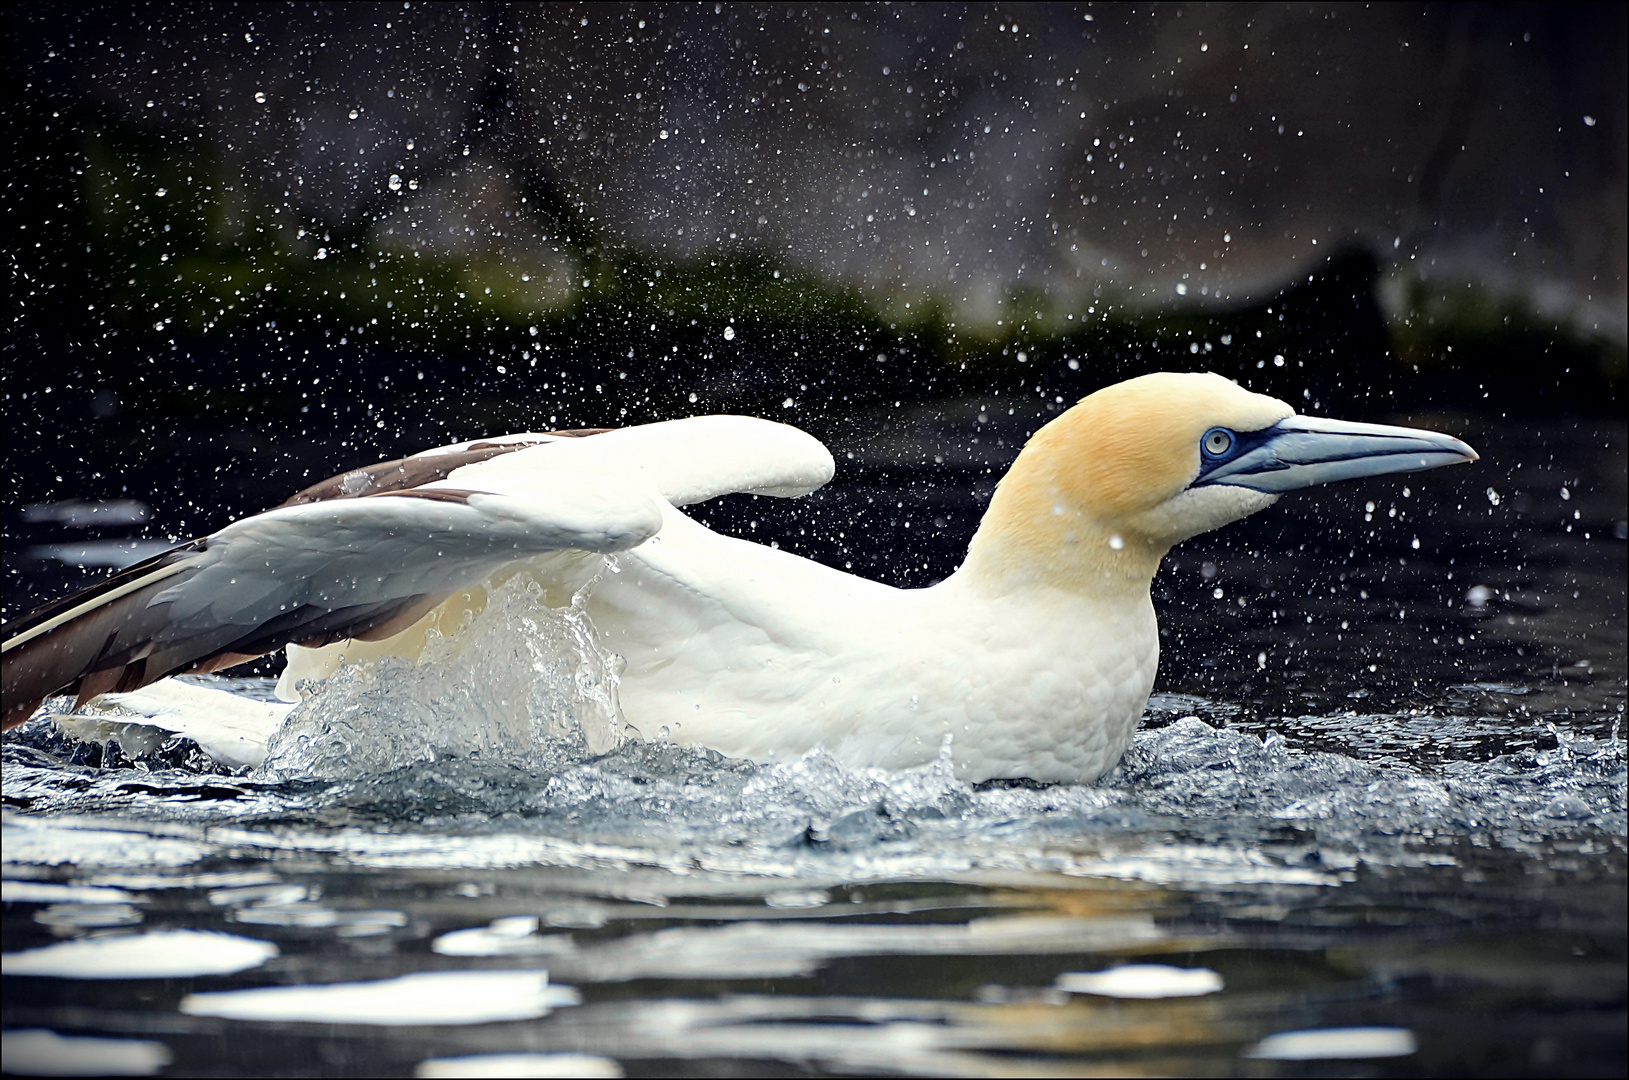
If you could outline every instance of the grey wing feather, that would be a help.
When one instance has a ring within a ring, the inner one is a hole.
[[[47,695],[67,691],[84,699],[110,690],[129,691],[181,671],[213,669],[297,642],[315,644],[366,633],[430,603],[451,590],[477,583],[509,561],[557,550],[616,551],[638,544],[660,529],[660,510],[647,496],[592,477],[542,476],[510,494],[444,489],[410,490],[282,507],[235,523],[203,540],[183,546],[22,620],[4,643],[4,725],[24,721]]]

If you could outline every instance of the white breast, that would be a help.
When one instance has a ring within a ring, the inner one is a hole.
[[[924,590],[896,590],[761,546],[719,536],[672,511],[657,538],[619,557],[621,573],[606,576],[593,590],[588,609],[607,646],[627,658],[621,700],[628,722],[648,738],[667,738],[761,761],[799,755],[818,745],[853,767],[903,768],[933,761],[948,734],[958,776],[969,781],[1011,776],[1086,783],[1113,766],[1128,744],[1154,679],[1158,634],[1150,602],[1088,602],[1048,590],[991,599],[956,578]]]

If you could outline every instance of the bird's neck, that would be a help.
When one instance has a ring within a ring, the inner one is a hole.
[[[1055,486],[1035,470],[1015,467],[1001,482],[970,545],[967,558],[956,576],[969,585],[1000,596],[1031,590],[1061,591],[1090,599],[1147,598],[1152,580],[1170,544],[1102,519],[1056,495]]]

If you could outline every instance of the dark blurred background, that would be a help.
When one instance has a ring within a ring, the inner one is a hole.
[[[7,10],[7,332],[3,340],[7,611],[61,586],[40,560],[73,577],[146,551],[94,544],[206,532],[342,468],[478,435],[736,410],[791,420],[829,441],[852,484],[947,458],[1010,400],[1053,409],[1111,380],[1158,368],[1208,368],[1334,416],[1548,416],[1621,412],[1626,323],[1626,9],[1622,4],[1163,5],[408,4],[34,5]],[[959,557],[971,520],[919,560],[868,569],[904,583],[941,575]],[[982,478],[1024,433],[1014,430],[962,463]],[[946,432],[937,450],[920,436],[925,408]]]

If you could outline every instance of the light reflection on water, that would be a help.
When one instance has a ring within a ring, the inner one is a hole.
[[[82,979],[178,978],[235,973],[260,966],[279,953],[276,944],[222,933],[187,930],[168,930],[115,936],[92,936],[4,954],[3,971],[6,975]]]
[[[1327,570],[1279,534],[1252,555],[1253,580],[1211,546],[1212,576],[1180,551],[1162,588],[1176,594],[1187,572],[1206,586],[1197,601],[1162,600],[1171,692],[1154,698],[1131,753],[1103,783],[1088,788],[961,785],[945,761],[898,773],[847,770],[822,753],[764,767],[670,746],[629,744],[601,757],[566,737],[532,760],[477,763],[446,752],[315,781],[210,769],[180,746],[129,762],[111,750],[93,760],[38,722],[4,741],[5,1027],[44,1046],[42,1030],[125,1039],[149,1072],[173,1054],[173,1071],[455,1075],[461,1069],[737,1072],[744,1067],[899,1073],[1290,1072],[1309,1059],[1382,1073],[1608,1072],[1623,1061],[1625,819],[1621,554],[1558,531],[1524,534],[1478,569],[1464,569],[1483,536],[1384,563],[1397,609],[1436,614],[1356,623],[1358,596],[1296,597],[1307,650],[1256,669],[1257,640],[1284,640],[1282,582],[1329,586]],[[237,970],[217,959],[227,936],[262,954]],[[1443,528],[1481,528],[1489,503],[1460,499],[1466,514]],[[1228,608],[1264,614],[1235,625],[1207,598],[1223,581]],[[1482,605],[1449,607],[1438,591],[1454,601],[1486,580]],[[264,697],[265,680],[215,683]],[[1370,657],[1380,670],[1366,683],[1351,670]],[[1521,590],[1567,603],[1520,606]],[[1411,686],[1396,678],[1398,655],[1410,656]],[[1324,526],[1327,504],[1295,527]],[[1439,647],[1470,628],[1475,645]],[[1520,583],[1491,575],[1520,563]]]
[[[145,1076],[157,1074],[173,1061],[173,1056],[164,1044],[147,1040],[82,1037],[65,1037],[44,1029],[8,1029],[0,1037],[0,1054],[3,1058],[5,1072],[16,1075],[51,1076]]]
[[[557,1008],[581,1004],[581,996],[571,987],[550,985],[548,971],[421,972],[373,982],[278,986],[188,994],[180,1003],[180,1012],[189,1015],[251,1021],[397,1026],[474,1024],[540,1018]]]

